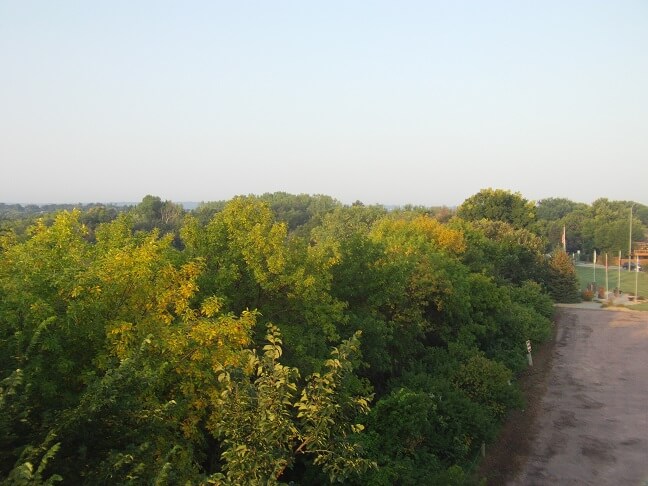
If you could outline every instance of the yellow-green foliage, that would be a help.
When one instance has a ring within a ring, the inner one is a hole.
[[[543,271],[542,242],[523,222],[527,204],[505,195],[515,203],[510,212],[519,222],[455,220],[447,225],[414,211],[387,212],[383,207],[330,204],[320,197],[309,210],[306,198],[296,198],[302,210],[291,211],[289,197],[240,197],[185,218],[178,236],[182,212],[178,206],[147,195],[139,206],[103,224],[75,210],[37,221],[26,238],[4,230],[0,238],[0,481],[29,484],[63,479],[70,484],[249,484],[344,482],[350,484],[460,483],[480,441],[488,439],[507,410],[518,402],[514,375],[524,358],[524,339],[540,340],[548,334],[551,305],[541,287],[546,282],[530,283]],[[272,211],[270,203],[278,207],[293,230]],[[91,231],[82,221],[94,221]]]

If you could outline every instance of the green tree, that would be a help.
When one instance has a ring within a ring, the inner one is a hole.
[[[316,373],[307,379],[306,385],[299,391],[297,381],[299,373],[297,369],[281,365],[278,361],[282,354],[282,340],[277,328],[269,325],[267,339],[262,358],[250,351],[241,369],[223,369],[217,379],[225,384],[225,391],[214,399],[216,408],[222,411],[208,426],[223,439],[223,473],[214,474],[211,479],[217,483],[232,484],[277,484],[287,470],[291,468],[297,456],[305,454],[313,457],[313,464],[322,468],[331,482],[342,481],[351,475],[361,473],[374,465],[362,456],[362,450],[353,437],[365,427],[354,422],[358,415],[368,413],[370,396],[352,396],[345,393],[344,381],[353,369],[353,355],[359,351],[359,333],[333,350],[330,359],[326,361],[326,373]]]
[[[563,218],[574,211],[587,209],[587,205],[583,203],[578,203],[565,198],[547,198],[538,201],[537,210],[536,208],[538,220],[556,221]]]
[[[277,220],[287,223],[289,233],[298,231],[301,235],[306,236],[310,233],[311,229],[317,226],[321,223],[323,217],[334,209],[342,206],[342,204],[329,196],[321,195],[310,195],[304,194],[294,195],[283,192],[276,192],[263,194],[259,199],[268,203]]]
[[[199,281],[202,295],[218,294],[224,298],[225,309],[238,314],[246,309],[257,309],[261,315],[257,332],[258,339],[262,338],[265,324],[272,321],[281,329],[286,345],[286,362],[293,366],[299,365],[306,374],[318,370],[326,358],[329,345],[340,340],[337,324],[343,320],[343,304],[332,297],[330,290],[332,277],[329,269],[337,262],[336,245],[320,244],[297,237],[290,237],[285,223],[276,221],[268,205],[257,198],[236,197],[203,228],[194,218],[188,218],[182,233],[186,256],[205,259],[207,269]]]
[[[457,216],[470,221],[477,221],[481,219],[485,219],[505,222],[517,228],[526,228],[533,224],[536,220],[536,209],[534,203],[524,199],[519,193],[515,193],[499,189],[492,189],[484,189],[464,201],[457,210]]]
[[[568,303],[580,301],[578,280],[574,268],[573,262],[565,252],[561,250],[555,250],[551,257],[549,264],[549,272],[547,284],[549,293],[555,301]]]
[[[482,219],[471,223],[461,220],[454,220],[449,224],[454,228],[463,230],[467,243],[467,249],[461,259],[472,271],[487,273],[502,282],[509,282],[515,284],[519,284],[527,280],[544,281],[546,272],[546,263],[544,257],[545,241],[529,230],[515,227],[502,221],[494,221]]]
[[[181,205],[168,200],[163,202],[158,196],[147,195],[142,200],[133,210],[134,218],[134,224],[136,229],[150,231],[156,228],[164,232],[177,232],[182,224],[184,211]]]

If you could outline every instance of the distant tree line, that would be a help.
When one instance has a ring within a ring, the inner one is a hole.
[[[648,223],[648,206],[630,201],[613,201],[603,198],[598,199],[590,205],[573,202],[567,199],[559,198],[550,198],[539,201],[537,209],[538,220],[537,232],[546,237],[550,243],[559,246],[564,226],[566,233],[567,253],[574,253],[580,251],[582,256],[591,259],[595,249],[599,255],[605,252],[616,256],[621,249],[624,258],[627,254],[630,237],[630,212],[632,208],[632,233],[631,238],[633,242],[645,240]]]

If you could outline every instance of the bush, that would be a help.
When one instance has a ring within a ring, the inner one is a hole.
[[[356,484],[388,485],[395,484],[411,485],[426,484],[465,484],[465,470],[469,469],[481,443],[491,441],[496,435],[496,420],[486,407],[470,398],[464,391],[458,389],[450,383],[424,373],[409,374],[405,380],[411,388],[399,388],[377,402],[370,413],[367,428],[368,433],[361,438],[372,459],[378,463],[378,468],[365,472]]]
[[[554,312],[554,307],[551,297],[543,291],[542,287],[537,282],[531,281],[525,281],[519,286],[510,286],[511,299],[521,304],[532,307],[539,314],[549,319],[553,318]]]
[[[502,419],[509,409],[521,405],[521,395],[518,389],[509,384],[513,374],[507,367],[500,363],[479,355],[472,357],[469,361],[461,365],[454,378],[454,383],[457,388],[466,392],[473,401],[487,408],[495,418]]]

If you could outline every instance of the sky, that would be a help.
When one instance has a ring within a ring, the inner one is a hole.
[[[280,1],[138,1],[0,0],[0,202],[39,203],[140,201],[146,193],[177,201],[208,201],[275,191],[330,195],[346,203],[456,205],[485,187],[517,191],[530,201],[559,196],[588,204],[600,197],[648,203],[648,8],[646,0],[442,1]]]

